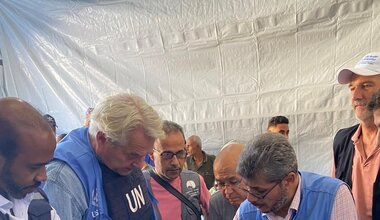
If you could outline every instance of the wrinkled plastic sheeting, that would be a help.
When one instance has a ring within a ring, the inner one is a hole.
[[[184,127],[187,136],[197,134],[202,138],[204,150],[215,154],[223,144],[232,139],[245,143],[257,134],[265,132],[268,119],[275,115],[284,115],[290,118],[290,140],[296,151],[301,169],[329,175],[331,169],[333,136],[338,129],[352,125],[355,121],[350,105],[348,89],[336,83],[336,73],[342,65],[352,66],[365,53],[380,49],[379,1],[365,0],[348,1],[340,0],[244,0],[238,1],[222,0],[206,1],[152,0],[138,1],[62,1],[15,0],[0,2],[0,49],[3,60],[3,71],[0,80],[2,96],[17,96],[32,103],[43,112],[54,116],[58,124],[58,133],[64,133],[81,125],[86,107],[93,106],[102,97],[115,91],[130,91],[141,96],[157,109],[163,118],[176,121]]]

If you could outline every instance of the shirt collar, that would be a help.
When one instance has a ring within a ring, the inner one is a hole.
[[[0,208],[6,210],[10,210],[14,206],[13,202],[12,202],[4,197],[5,196],[0,195]]]
[[[357,129],[353,135],[351,139],[354,143],[354,144],[358,143],[359,140],[362,133],[362,126],[360,123]]]
[[[206,163],[207,162],[207,158],[206,154],[202,149],[203,160],[202,164]]]

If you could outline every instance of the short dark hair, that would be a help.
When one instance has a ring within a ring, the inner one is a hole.
[[[275,182],[279,181],[283,178],[290,172],[298,172],[298,165],[296,155],[294,150],[290,144],[284,136],[278,133],[266,133],[254,137],[246,146],[241,154],[237,169],[238,174],[247,179],[256,178],[260,175],[268,181],[271,182]]]
[[[379,109],[380,107],[380,90],[378,90],[378,91],[374,93],[372,97],[370,102],[367,104],[367,108],[369,111],[373,111]]]
[[[49,114],[45,114],[44,116],[43,114],[43,118],[47,121],[54,132],[56,132],[56,128],[58,127],[54,118],[54,117]]]
[[[165,134],[166,135],[173,132],[180,132],[182,135],[185,142],[186,142],[185,136],[184,135],[183,128],[178,124],[172,121],[164,120],[162,123],[163,130]]]
[[[271,118],[268,123],[268,127],[267,128],[275,126],[279,124],[289,124],[289,121],[287,117],[283,116],[275,116]]]

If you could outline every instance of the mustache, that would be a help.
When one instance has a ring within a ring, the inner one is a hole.
[[[30,188],[38,188],[41,184],[41,182],[36,182],[32,185],[23,187],[20,187],[19,191],[20,189],[20,191],[23,190]]]
[[[173,167],[169,167],[168,170],[173,171],[178,170],[181,168],[178,166],[171,166]]]
[[[354,100],[353,103],[354,106],[359,106],[357,105],[365,106],[367,103],[363,100]]]

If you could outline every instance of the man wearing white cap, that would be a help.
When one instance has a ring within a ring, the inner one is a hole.
[[[333,145],[334,157],[333,176],[342,180],[351,186],[360,220],[380,219],[380,177],[379,173],[380,161],[380,147],[377,141],[377,128],[374,122],[372,111],[367,110],[366,106],[370,101],[373,94],[380,89],[380,53],[370,53],[365,56],[358,62],[354,68],[349,68],[341,70],[338,75],[338,82],[341,84],[347,84],[351,92],[351,101],[356,117],[360,123],[351,127],[339,130],[335,136]]]

